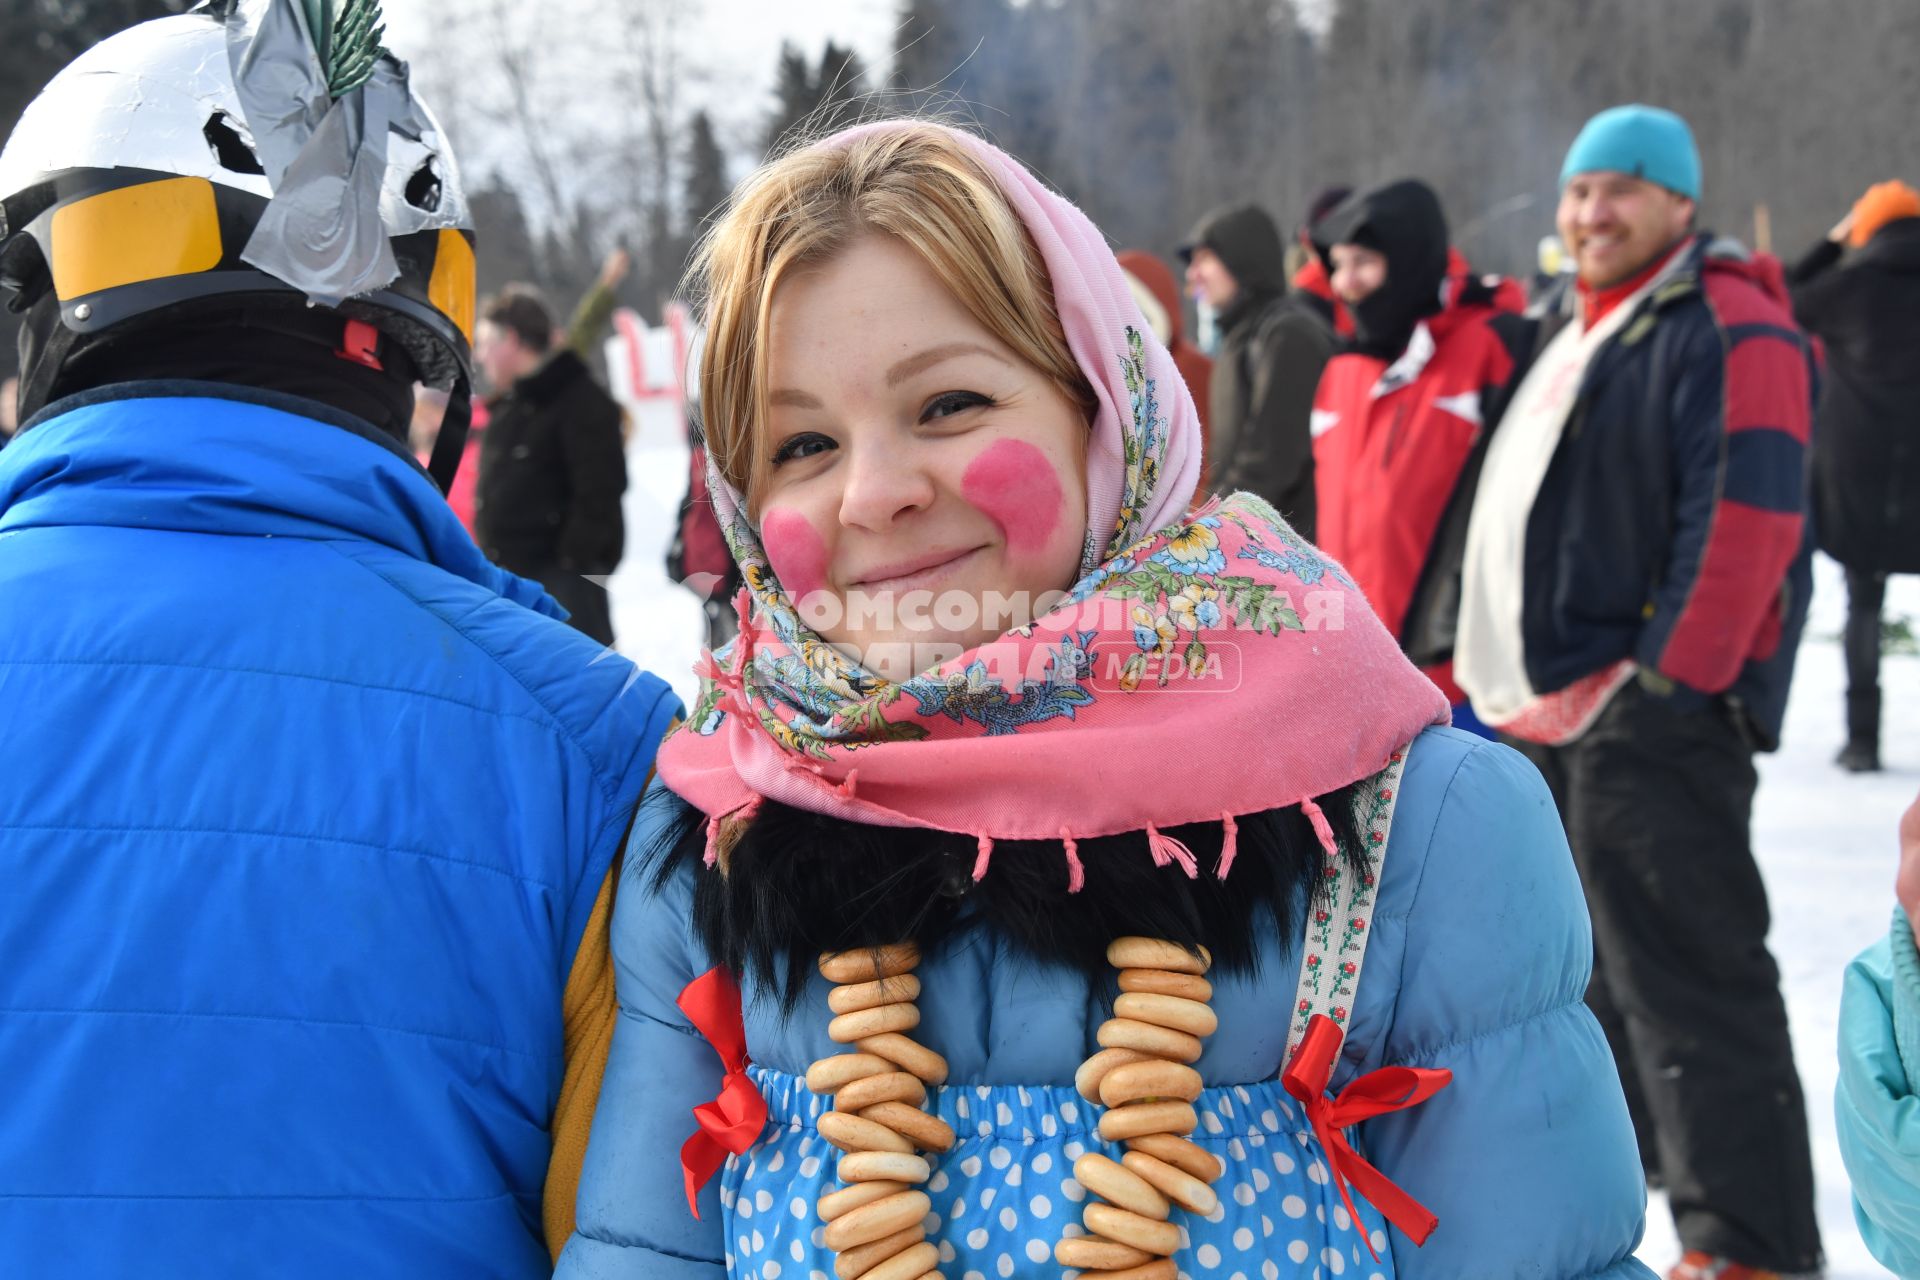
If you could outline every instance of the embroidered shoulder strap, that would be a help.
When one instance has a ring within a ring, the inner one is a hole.
[[[1325,905],[1311,908],[1306,925],[1298,987],[1284,1061],[1291,1062],[1312,1018],[1317,1014],[1328,1017],[1345,1033],[1372,926],[1372,916],[1407,751],[1404,746],[1391,755],[1388,765],[1359,788],[1355,798],[1355,816],[1365,855],[1365,870],[1357,873],[1345,858],[1324,854],[1323,875],[1329,889]]]

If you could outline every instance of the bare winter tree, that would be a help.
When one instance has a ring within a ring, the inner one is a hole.
[[[1441,192],[1458,244],[1481,269],[1523,272],[1553,221],[1559,161],[1583,120],[1606,105],[1639,100],[1675,108],[1693,122],[1705,159],[1704,225],[1750,238],[1757,206],[1767,206],[1776,249],[1792,253],[1824,231],[1871,181],[1901,175],[1920,96],[1920,5],[1911,0],[1696,0],[1190,0],[901,0],[885,109],[931,109],[981,129],[1082,205],[1116,241],[1169,252],[1202,211],[1227,200],[1257,199],[1289,226],[1320,186],[1422,176]],[[821,102],[857,99],[867,75],[845,43],[791,49],[773,69],[772,116],[745,123],[705,92],[688,39],[692,0],[555,0],[538,8],[496,0],[434,0],[449,32],[445,64],[418,67],[465,153],[517,195],[553,289],[582,282],[618,237],[638,249],[633,296],[649,309],[676,274],[698,212],[684,209],[693,110],[724,120],[720,148],[760,154],[796,120],[828,121]]]
[[[561,307],[591,265],[593,245],[576,243],[583,224],[577,178],[588,137],[575,124],[578,114],[560,79],[562,68],[573,61],[571,49],[550,39],[533,10],[512,0],[468,0],[460,6],[461,23],[452,23],[451,0],[436,0],[435,25],[445,32],[434,58],[417,60],[413,69],[424,94],[432,101],[463,163],[469,188],[485,194],[474,202],[480,242],[478,268],[484,288],[492,289],[512,279],[525,279],[548,290]]]
[[[689,120],[686,92],[700,83],[697,66],[687,53],[688,0],[556,0],[543,7],[508,0],[432,0],[445,27],[444,58],[417,69],[468,165],[494,175],[492,198],[478,213],[496,213],[508,207],[499,197],[509,190],[531,228],[539,282],[563,309],[591,283],[609,250],[629,246],[634,266],[622,295],[654,315],[672,291],[689,236],[679,220],[680,170]],[[490,231],[516,244],[516,228],[481,226],[481,276],[489,280]]]
[[[548,102],[547,59],[550,49],[530,25],[527,7],[512,0],[480,0],[474,15],[484,38],[488,66],[497,73],[504,99],[492,104],[490,115],[509,128],[537,182],[547,220],[563,219],[572,203],[562,179],[560,112]]]
[[[616,82],[628,109],[621,157],[627,192],[626,207],[609,217],[606,224],[617,232],[630,229],[640,242],[632,291],[648,314],[656,317],[678,280],[688,238],[675,217],[684,134],[689,124],[681,104],[686,73],[681,43],[686,17],[685,0],[612,0],[621,36]]]

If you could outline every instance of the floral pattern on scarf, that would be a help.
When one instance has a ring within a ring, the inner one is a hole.
[[[1121,362],[1124,381],[1129,397],[1132,428],[1125,436],[1123,443],[1124,474],[1119,515],[1104,555],[1095,554],[1091,529],[1082,568],[1091,569],[1097,560],[1109,558],[1141,536],[1148,496],[1158,490],[1169,443],[1168,421],[1160,407],[1154,379],[1147,372],[1143,338],[1137,329],[1129,325],[1126,330],[1128,349]]]
[[[660,750],[659,778],[709,816],[710,839],[723,816],[750,813],[763,798],[860,822],[967,832],[980,838],[982,875],[994,840],[1054,840],[1152,829],[1300,804],[1374,773],[1426,724],[1446,722],[1446,699],[1406,660],[1348,577],[1256,497],[1241,493],[1194,508],[1202,427],[1171,356],[1150,334],[1106,240],[1084,215],[1005,153],[968,134],[952,131],[1006,195],[1044,261],[1067,344],[1094,393],[1087,452],[1087,521],[1079,577],[1042,617],[895,684],[813,633],[772,570],[739,494],[709,462],[710,497],[745,584],[735,603],[742,629],[730,648],[701,659],[702,688],[691,716]],[[1154,775],[1148,784],[1061,788],[1066,776],[1118,777],[1145,766]],[[879,131],[940,126],[885,121],[855,128],[817,146],[844,146]]]
[[[744,707],[783,749],[823,761],[840,750],[929,737],[929,720],[994,736],[1077,715],[1101,699],[1205,673],[1213,655],[1209,646],[1233,634],[1273,637],[1306,630],[1290,587],[1311,587],[1332,578],[1351,590],[1344,572],[1291,531],[1270,506],[1249,494],[1209,504],[1182,522],[1149,535],[1083,576],[1055,611],[1002,637],[1025,653],[1010,678],[975,652],[898,684],[888,683],[809,631],[759,555],[757,542],[736,545],[746,569],[742,630],[731,649],[712,659],[696,710],[685,724],[700,735],[712,735]],[[1126,618],[1129,649],[1114,680],[1101,680],[1095,657],[1121,638],[1097,623],[1114,615]],[[1152,404],[1152,380],[1147,379],[1141,402]],[[1269,572],[1228,572],[1249,563]],[[1142,448],[1142,468],[1150,468],[1153,455]],[[1035,636],[1061,638],[1034,646]]]

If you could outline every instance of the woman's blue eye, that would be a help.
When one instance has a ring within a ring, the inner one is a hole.
[[[793,459],[807,457],[836,446],[832,440],[816,433],[803,433],[784,440],[776,449],[772,458],[772,464],[776,466]]]
[[[923,413],[923,421],[952,415],[975,407],[992,407],[995,403],[991,397],[970,391],[953,391],[940,394],[929,401]]]

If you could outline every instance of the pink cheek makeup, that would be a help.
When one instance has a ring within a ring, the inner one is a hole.
[[[1018,440],[1000,439],[988,447],[969,464],[962,478],[962,493],[966,500],[993,520],[1003,533],[1010,551],[1029,555],[1045,550],[1058,525],[1064,504],[1060,480],[1051,462],[1037,446]]]
[[[826,587],[827,551],[823,540],[805,516],[791,509],[775,508],[768,511],[762,519],[761,538],[771,567],[790,598],[796,602],[809,595]]]

